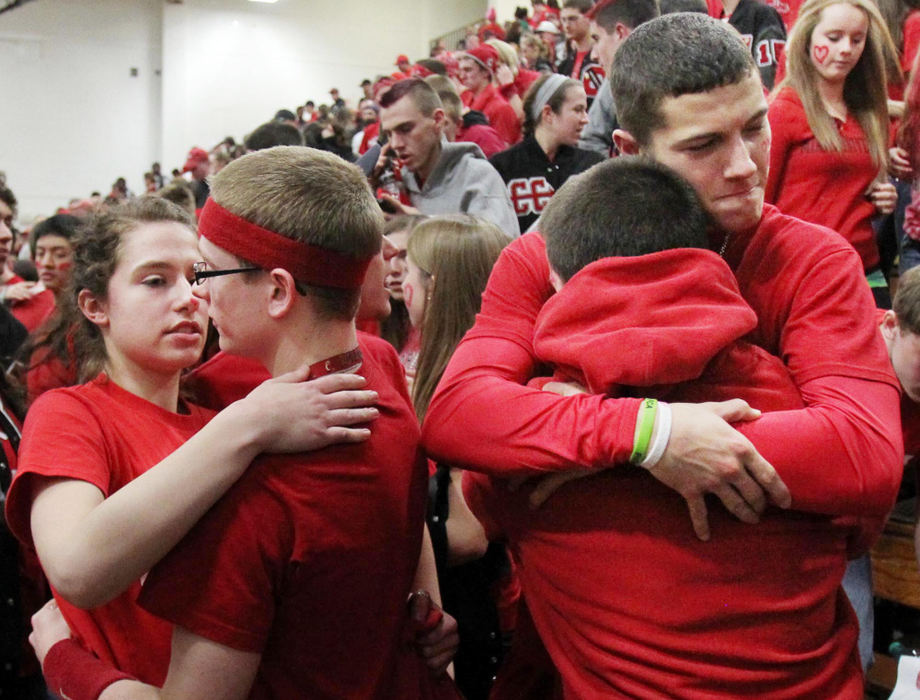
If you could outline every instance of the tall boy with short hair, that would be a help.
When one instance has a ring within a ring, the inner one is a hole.
[[[525,590],[533,619],[562,675],[565,692],[574,697],[615,696],[705,698],[769,697],[862,698],[863,680],[856,649],[857,621],[840,588],[849,540],[841,518],[885,518],[901,478],[903,450],[898,429],[897,383],[872,318],[874,306],[857,255],[834,233],[787,216],[763,202],[771,142],[763,87],[751,54],[732,28],[698,13],[664,16],[641,25],[628,37],[614,59],[611,81],[621,127],[613,136],[621,153],[644,155],[672,168],[692,185],[710,218],[709,249],[725,258],[758,321],[750,339],[782,359],[806,405],[804,409],[764,413],[759,419],[729,426],[746,417],[742,402],[672,403],[670,436],[659,464],[650,471],[657,488],[634,492],[639,508],[616,487],[635,471],[626,464],[636,446],[636,427],[645,412],[641,399],[554,395],[523,386],[539,363],[532,346],[535,320],[552,291],[542,238],[532,233],[521,237],[502,252],[484,293],[481,314],[452,357],[426,415],[423,433],[430,454],[501,478],[566,470],[603,471],[612,488],[599,494],[597,482],[573,484],[522,525],[522,535],[557,543],[552,560],[542,562],[538,589]],[[772,567],[763,565],[779,534],[798,541],[798,554]],[[693,539],[689,523],[671,540],[660,529],[685,507],[703,544]],[[795,604],[774,606],[774,597],[748,592],[754,584]],[[714,590],[713,575],[732,583]],[[720,555],[729,549],[743,554],[729,561]],[[789,598],[790,589],[799,586],[801,595]]]

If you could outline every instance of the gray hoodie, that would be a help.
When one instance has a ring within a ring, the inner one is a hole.
[[[485,157],[477,145],[463,142],[451,143],[442,140],[441,156],[423,186],[419,188],[414,173],[403,171],[403,180],[413,205],[426,215],[465,213],[481,217],[496,224],[510,237],[516,237],[520,235],[517,217],[503,181],[498,173]]]
[[[609,84],[609,79],[605,78],[598,90],[597,94],[588,112],[589,123],[584,127],[578,144],[579,148],[595,151],[605,156],[610,156],[612,144],[612,132],[618,126],[613,96]]]

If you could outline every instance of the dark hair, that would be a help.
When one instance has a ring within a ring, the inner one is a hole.
[[[12,262],[12,268],[13,272],[25,281],[37,282],[39,278],[37,268],[34,261],[30,259],[22,259],[18,258]]]
[[[409,78],[395,82],[381,97],[379,104],[382,109],[388,108],[404,97],[410,96],[417,109],[426,117],[431,117],[435,110],[442,107],[437,92],[421,78]]]
[[[303,137],[296,127],[288,123],[276,121],[272,121],[262,124],[244,139],[244,144],[249,151],[256,151],[278,146],[304,146]]]
[[[613,32],[618,22],[632,30],[644,23],[659,16],[659,8],[657,0],[602,0],[593,7],[588,16],[607,32]],[[705,8],[705,0],[698,0],[703,3]]]
[[[612,65],[610,84],[620,124],[642,145],[647,145],[653,132],[664,125],[659,106],[664,98],[706,92],[719,87],[736,84],[752,74],[757,75],[752,54],[737,31],[723,22],[697,13],[677,13],[663,16],[645,23],[635,29],[618,50]]]
[[[49,235],[57,235],[70,241],[77,233],[81,224],[81,220],[74,216],[67,214],[58,214],[47,218],[40,222],[33,229],[31,239],[32,254],[34,258],[36,244],[41,237]]]
[[[558,190],[542,212],[540,230],[546,242],[547,256],[553,269],[566,281],[584,267],[601,258],[619,256],[639,256],[676,248],[706,248],[708,219],[692,187],[670,169],[645,158],[623,156],[605,161],[570,179]]]
[[[287,109],[281,109],[276,112],[274,116],[274,120],[279,121],[292,121],[296,120],[296,115],[291,111]]]
[[[438,75],[447,76],[447,67],[442,61],[430,58],[424,58],[416,61],[416,64]]]
[[[13,212],[15,216],[17,205],[17,200],[12,190],[4,185],[0,184],[0,201],[4,202]]]
[[[692,12],[708,14],[708,8],[706,0],[659,0],[659,6],[661,15],[681,12]]]
[[[590,11],[593,5],[593,0],[565,0],[562,6],[563,9],[575,9],[584,14]]]
[[[177,205],[190,214],[194,215],[196,208],[195,194],[193,190],[190,182],[181,178],[176,178],[158,191],[156,195]]]
[[[523,134],[528,135],[533,134],[540,121],[542,114],[536,118],[532,115],[532,109],[537,93],[546,81],[555,74],[550,73],[542,76],[532,83],[525,94],[523,103],[524,119],[522,126]],[[569,89],[582,85],[578,80],[566,79],[552,94],[546,103],[555,114],[559,114],[564,103]]]

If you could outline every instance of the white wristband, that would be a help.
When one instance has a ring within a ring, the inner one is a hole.
[[[655,432],[653,436],[652,443],[644,460],[638,465],[648,469],[657,465],[664,453],[668,444],[670,436],[672,423],[672,415],[670,407],[667,403],[659,402],[657,415]]]

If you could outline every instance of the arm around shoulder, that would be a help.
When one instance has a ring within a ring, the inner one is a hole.
[[[433,458],[502,476],[577,468],[600,468],[627,460],[632,447],[638,399],[605,399],[600,396],[579,396],[563,397],[523,386],[535,374],[538,363],[531,347],[535,318],[552,291],[542,240],[537,234],[528,234],[508,245],[497,261],[483,296],[482,308],[473,327],[455,351],[429,407],[423,427],[423,442]]]

